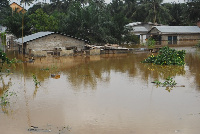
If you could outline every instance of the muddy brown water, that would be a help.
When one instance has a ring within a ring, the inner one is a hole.
[[[6,88],[11,92],[15,92],[17,96],[9,96],[8,100],[10,103],[5,106],[0,106],[0,134],[44,134],[48,133],[55,134],[180,134],[199,134],[200,130],[200,68],[200,51],[193,48],[181,48],[187,50],[186,61],[185,66],[160,66],[140,63],[143,59],[147,57],[148,53],[143,53],[116,55],[107,55],[84,57],[60,57],[36,58],[34,63],[17,64],[10,69],[10,73],[2,73],[0,94],[2,97],[3,91],[1,90]],[[165,87],[157,87],[151,82],[157,80],[163,82],[169,76],[173,77],[178,85],[185,85],[185,87],[174,87],[170,90]],[[40,86],[36,88],[33,81],[33,73],[40,82]],[[57,79],[51,76],[58,75]]]

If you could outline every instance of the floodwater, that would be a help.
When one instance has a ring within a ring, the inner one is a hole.
[[[4,106],[0,106],[0,134],[93,134],[199,134],[200,130],[200,68],[200,52],[194,48],[182,48],[187,50],[185,66],[161,66],[141,63],[142,60],[148,56],[148,53],[143,53],[116,55],[107,55],[84,57],[60,57],[36,58],[34,63],[19,63],[11,67],[8,73],[1,73],[0,97],[8,88],[9,92],[7,99],[10,102]],[[162,87],[158,87],[152,82],[156,80],[163,82],[169,76],[173,78],[177,83],[177,87],[170,88]],[[33,79],[33,74],[41,84],[36,88]],[[16,92],[16,96],[11,94]]]

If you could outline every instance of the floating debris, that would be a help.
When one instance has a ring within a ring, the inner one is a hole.
[[[58,74],[51,74],[51,78],[58,79],[60,78],[60,75]]]
[[[34,126],[32,126],[27,130],[30,131],[43,132],[51,132],[51,129],[39,129],[41,128]]]
[[[51,133],[49,132],[56,134],[65,134],[70,132],[71,128],[72,127],[67,126],[66,128],[66,126],[60,127],[55,127],[54,125],[54,127],[50,125],[49,126],[48,124],[46,129],[42,129],[36,126],[31,126],[28,130],[28,131],[33,132],[44,132]]]

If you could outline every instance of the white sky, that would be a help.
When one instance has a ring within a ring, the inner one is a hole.
[[[182,3],[185,1],[183,0],[164,0],[164,3],[169,3],[174,2],[178,3],[178,2]],[[13,3],[14,2],[20,5],[20,0],[10,0],[10,3]],[[43,1],[44,0],[37,0],[36,4],[38,2],[44,2],[45,0]],[[26,9],[30,8],[32,6],[34,5],[27,6],[29,5],[26,5]],[[108,3],[112,1],[113,0],[105,0],[106,3]],[[50,0],[46,0],[47,1],[45,2],[50,2]]]

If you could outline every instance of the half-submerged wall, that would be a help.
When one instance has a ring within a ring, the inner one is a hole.
[[[75,49],[78,51],[82,51],[80,50],[84,49],[85,43],[84,41],[69,37],[64,35],[58,34],[52,34],[44,37],[39,38],[26,43],[25,48],[27,49],[25,50],[26,54],[27,54],[35,56],[47,56],[47,54],[58,54],[59,52],[59,56],[73,55],[73,50]]]
[[[173,34],[175,35],[162,35],[161,45],[165,45],[164,46],[168,45],[172,45],[185,46],[192,46],[197,44],[200,39],[200,34],[187,34],[177,35]]]

